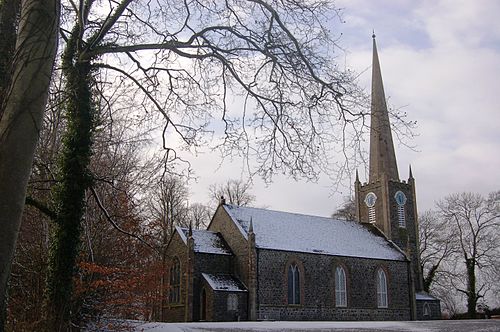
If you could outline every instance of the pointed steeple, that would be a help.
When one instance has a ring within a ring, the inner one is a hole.
[[[371,107],[371,120],[370,143],[370,158],[369,181],[373,182],[380,179],[384,173],[388,179],[399,180],[398,172],[391,130],[385,96],[380,66],[375,39],[375,34],[373,34],[373,53],[372,76]]]

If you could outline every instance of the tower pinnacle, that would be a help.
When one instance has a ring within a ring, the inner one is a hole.
[[[372,76],[371,107],[370,153],[369,182],[379,181],[384,173],[388,179],[399,180],[398,172],[389,119],[384,90],[379,60],[376,45],[375,34],[373,34],[373,53]]]

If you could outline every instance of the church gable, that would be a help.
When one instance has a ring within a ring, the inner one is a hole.
[[[192,234],[194,242],[194,252],[199,253],[215,254],[224,255],[232,255],[231,250],[223,238],[220,233],[210,231],[206,230],[192,230]],[[189,231],[190,230],[186,228],[176,227],[176,230],[185,244],[187,245]]]
[[[404,261],[405,257],[400,251],[396,249],[384,238],[374,234],[358,223],[347,221],[336,220],[329,218],[305,215],[255,208],[234,206],[225,204],[224,209],[245,238],[247,238],[251,220],[254,228],[256,247],[260,249],[268,249],[341,256]]]

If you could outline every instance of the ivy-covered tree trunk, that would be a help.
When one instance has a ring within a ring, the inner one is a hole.
[[[41,129],[43,113],[45,109],[54,60],[57,49],[57,37],[59,25],[59,0],[23,0],[17,31],[15,26],[17,22],[19,3],[15,1],[0,0],[0,171],[0,331],[4,330],[8,282],[25,200],[26,189],[31,171],[34,153]],[[15,56],[11,56],[14,40],[16,40]]]
[[[476,317],[476,311],[477,299],[478,299],[476,291],[476,284],[475,267],[476,263],[474,258],[466,259],[467,279],[467,307],[468,317],[472,319]]]
[[[432,265],[432,266],[425,277],[424,275],[423,282],[423,290],[428,293],[430,292],[430,290],[431,286],[434,281],[437,271],[439,267],[439,264]],[[422,267],[421,266],[423,272],[424,270],[423,265]]]
[[[47,283],[46,316],[48,331],[66,331],[70,329],[71,302],[73,290],[73,281],[79,249],[81,230],[81,221],[84,210],[84,198],[86,189],[91,185],[91,178],[88,169],[91,155],[92,139],[92,130],[94,126],[94,110],[91,92],[91,63],[78,61],[78,32],[74,32],[67,44],[63,57],[63,71],[65,79],[65,92],[67,99],[65,114],[67,119],[67,130],[64,135],[63,142],[63,149],[60,161],[59,172],[60,182],[56,189],[54,196],[54,206],[57,214],[51,237],[51,243],[49,261],[49,270]]]

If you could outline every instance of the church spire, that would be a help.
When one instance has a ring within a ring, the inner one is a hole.
[[[372,75],[371,108],[370,154],[369,182],[373,182],[380,179],[384,173],[388,179],[399,180],[398,172],[394,148],[391,131],[383,84],[380,66],[375,39],[375,34],[373,34],[373,52]]]

